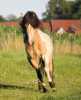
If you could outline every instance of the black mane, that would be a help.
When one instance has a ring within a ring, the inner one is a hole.
[[[21,28],[24,36],[24,41],[25,43],[29,41],[28,40],[27,31],[26,32],[27,28],[26,30],[26,25],[30,24],[34,27],[32,28],[38,28],[40,25],[40,21],[35,13],[36,12],[30,11],[28,11],[23,17],[20,23]]]

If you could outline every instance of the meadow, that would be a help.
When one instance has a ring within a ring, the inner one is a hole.
[[[5,31],[5,33],[3,29],[0,33],[1,35],[0,39],[1,43],[0,41],[0,100],[81,100],[81,50],[80,39],[76,37],[73,38],[73,42],[72,40],[70,45],[70,41],[67,41],[71,38],[67,39],[66,37],[68,36],[64,36],[60,38],[56,37],[55,36],[54,43],[54,49],[55,47],[54,54],[54,68],[55,74],[56,90],[57,91],[53,92],[48,85],[46,77],[45,79],[48,90],[48,92],[46,93],[41,93],[38,91],[37,82],[36,83],[37,77],[35,72],[27,60],[26,55],[24,48],[24,46],[22,40],[22,35],[19,35],[18,31],[15,32],[13,28],[13,30],[8,30]],[[10,35],[5,35],[7,33],[11,32],[10,33]],[[4,35],[2,34],[3,32],[5,34]],[[15,33],[15,36],[13,34]]]

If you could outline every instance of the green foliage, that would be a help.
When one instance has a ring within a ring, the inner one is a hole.
[[[58,0],[50,0],[48,3],[47,7],[46,12],[43,13],[43,19],[48,19],[46,20],[53,19],[80,19],[81,17],[81,0],[69,1],[63,0],[59,0],[59,3],[58,1],[57,3]]]
[[[18,27],[6,26],[0,26],[0,36],[4,35],[8,35],[6,34],[10,35],[8,34],[12,35],[16,34],[17,36],[21,34],[21,29]]]
[[[81,35],[77,36],[79,35],[75,35],[70,33],[65,33],[62,35],[60,35],[56,33],[51,33],[51,36],[53,41],[61,43],[61,44],[65,42],[75,43],[76,44],[81,45]]]
[[[66,41],[73,42],[77,44],[81,45],[81,35],[78,36],[70,34],[71,33],[64,33],[63,35],[59,35],[53,32],[50,33],[48,30],[44,30],[42,31],[46,32],[52,39],[54,43],[55,41],[61,43],[61,44]],[[0,38],[5,38],[6,37],[7,39],[7,36],[10,36],[11,38],[15,36],[20,36],[22,34],[21,29],[20,27],[16,27],[6,26],[0,26]]]
[[[0,26],[0,49],[8,49],[9,47],[9,43],[12,43],[13,40],[13,42],[12,46],[13,48],[15,44],[15,48],[16,47],[15,43],[16,39],[20,37],[21,33],[21,29],[20,31],[19,27],[15,27],[7,26]]]
[[[80,19],[81,17],[81,0],[75,0],[75,1],[72,6],[72,18],[76,19]]]
[[[70,34],[66,33],[62,34],[64,35],[60,35],[56,33],[54,34],[57,34],[55,36],[55,38],[56,36],[55,41],[61,42],[59,43],[63,43],[63,42],[68,40],[68,35]]]
[[[71,14],[71,5],[72,3],[68,2],[66,0],[59,0],[58,4],[57,4],[57,0],[51,0],[48,2],[48,6],[47,6],[46,12],[43,13],[43,17],[44,17],[44,19],[54,19],[54,18],[66,19],[66,18],[69,18],[69,16],[71,17],[70,14]],[[58,5],[59,4],[59,5]]]
[[[0,15],[0,22],[3,22],[7,20],[4,18],[4,17]]]
[[[75,43],[81,45],[81,35],[79,36],[75,36],[74,41]]]

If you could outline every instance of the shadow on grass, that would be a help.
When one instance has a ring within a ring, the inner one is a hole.
[[[8,84],[2,83],[0,83],[0,89],[22,89],[31,91],[32,90],[37,91],[31,87],[27,86],[21,86]]]

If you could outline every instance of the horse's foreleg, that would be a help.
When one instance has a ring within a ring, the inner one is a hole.
[[[53,73],[52,62],[51,61],[47,61],[45,64],[45,70],[48,80],[50,87],[53,88],[55,87],[55,83],[53,77]]]
[[[41,59],[41,57],[39,61],[39,57],[35,57],[31,59],[32,64],[32,68],[33,66],[35,70],[36,68],[36,71],[38,79],[38,87],[40,91],[45,92],[47,91],[47,88],[46,90],[45,85],[43,81],[44,74],[44,70],[43,65]]]
[[[38,81],[38,87],[41,92],[46,92],[47,90],[43,81],[43,72],[42,74],[41,68],[37,69],[36,70],[37,76],[39,80]]]
[[[50,67],[49,66],[50,70],[49,72],[52,79],[52,82],[49,82],[50,87],[53,88],[55,87],[55,81],[54,72],[53,68],[54,70],[53,60],[51,60]]]

